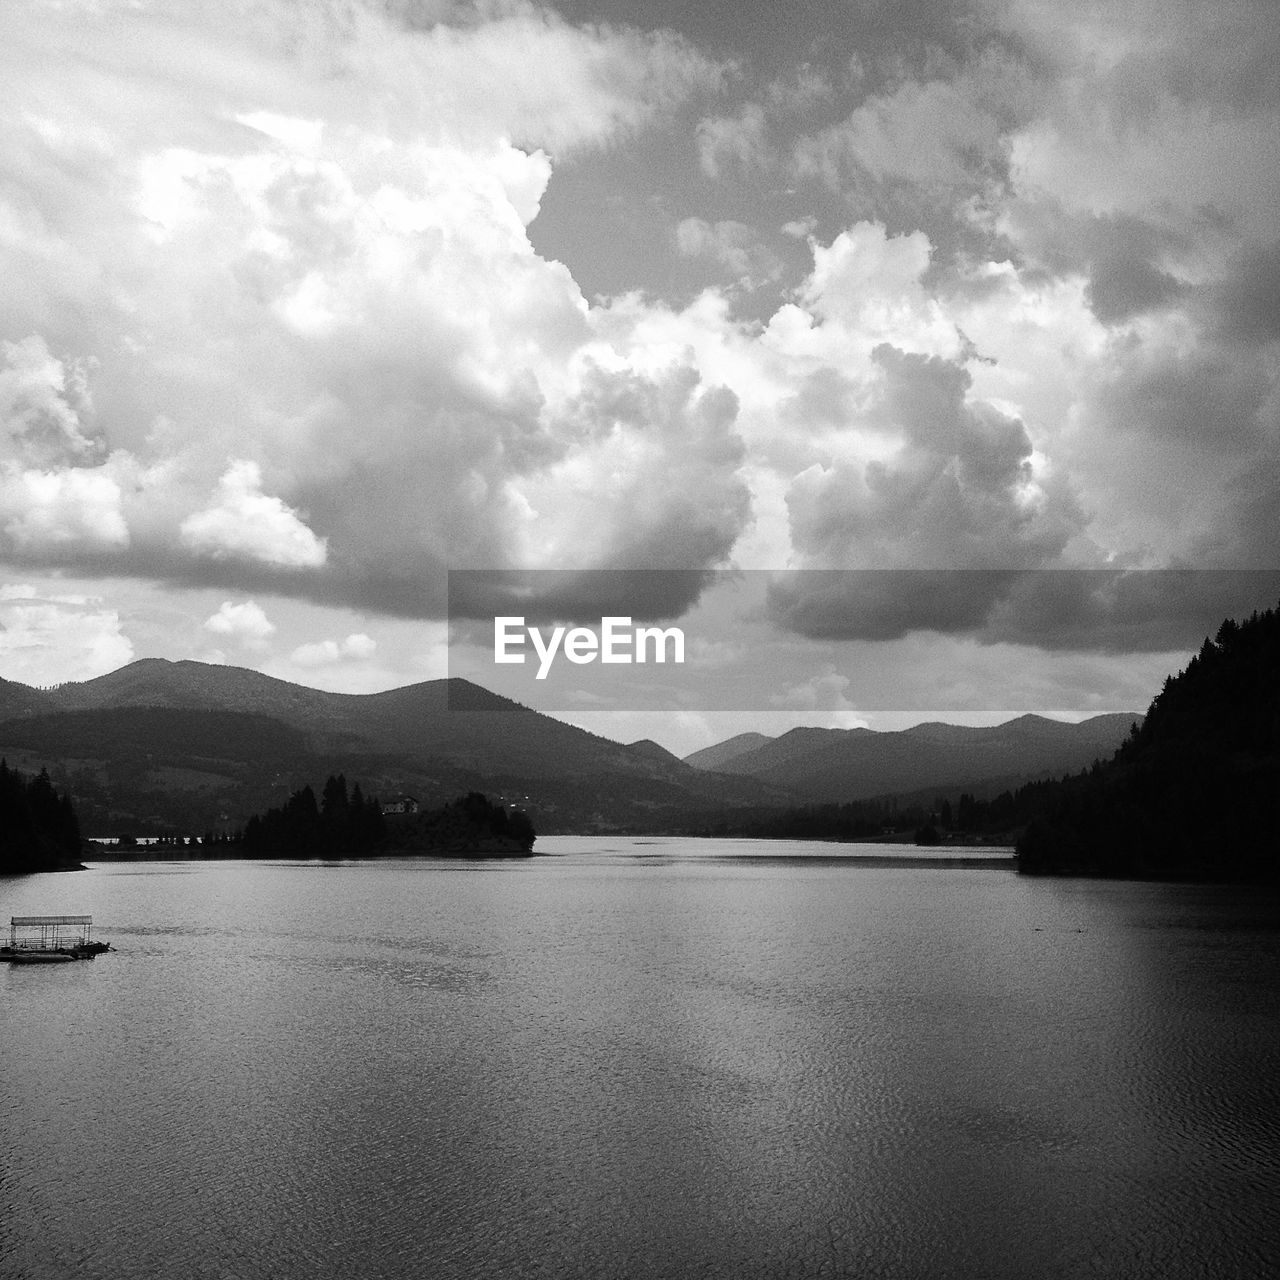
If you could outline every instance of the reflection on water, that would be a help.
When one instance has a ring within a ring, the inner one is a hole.
[[[1271,1211],[1280,1190],[1280,965],[1275,898],[1229,889],[1017,879],[998,859],[987,867],[844,862],[831,847],[768,842],[539,841],[554,855],[522,863],[132,864],[0,882],[4,913],[87,911],[118,951],[85,964],[0,970],[0,1277],[376,1277],[619,1276],[797,1277],[1264,1276],[1280,1263]]]

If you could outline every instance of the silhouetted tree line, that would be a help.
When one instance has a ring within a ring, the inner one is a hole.
[[[840,804],[833,803],[796,806],[746,818],[738,831],[725,830],[723,834],[741,834],[761,838],[847,840],[879,834],[891,822],[895,827],[900,819],[908,829],[924,819],[923,810],[895,810],[883,801],[860,801]]]
[[[732,829],[722,821],[715,834],[736,834],[768,838],[850,840],[895,833],[922,844],[940,844],[952,839],[994,837],[1007,834],[1029,820],[1047,783],[1030,783],[1014,792],[1005,791],[991,800],[981,800],[968,793],[961,794],[955,807],[947,797],[936,798],[931,807],[921,803],[906,803],[892,796],[844,803],[821,803],[755,813],[740,820]]]
[[[82,845],[79,823],[69,794],[58,794],[45,768],[33,779],[7,766],[7,760],[0,760],[0,873],[9,874],[48,869],[78,861]]]
[[[370,853],[385,839],[387,827],[377,798],[366,799],[358,782],[348,794],[347,780],[343,774],[327,778],[319,803],[310,784],[294,792],[282,807],[268,809],[264,814],[251,816],[244,829],[241,845],[247,855],[280,854],[316,857]]]
[[[480,792],[471,792],[437,809],[424,811],[394,823],[389,833],[388,846],[401,851],[469,853],[531,852],[536,837],[530,816],[519,810],[508,810],[503,804],[492,802]]]
[[[1280,612],[1272,608],[1240,622],[1227,619],[1179,674],[1168,678],[1142,723],[1107,764],[1047,789],[1018,847],[1021,869],[1027,872],[1177,878],[1224,881],[1273,882],[1280,878],[1276,834],[1276,798],[1280,793]]]

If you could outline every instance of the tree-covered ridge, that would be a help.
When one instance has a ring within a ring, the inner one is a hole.
[[[345,776],[340,774],[327,778],[319,803],[310,785],[293,793],[284,805],[250,817],[243,834],[242,845],[247,855],[278,854],[316,857],[366,854],[375,851],[386,836],[386,824],[377,798],[366,799],[358,782],[349,792]]]
[[[840,804],[815,804],[760,810],[743,815],[736,814],[696,827],[691,833],[706,836],[744,836],[756,838],[851,841],[879,838],[929,844],[1011,844],[1028,822],[1045,806],[1045,797],[1063,784],[1054,779],[1041,779],[1003,790],[987,799],[962,790],[952,802],[945,793],[928,798],[892,795]]]
[[[1201,649],[1180,674],[1167,678],[1161,692],[1153,701],[1141,731],[1119,751],[1121,758],[1138,754],[1154,744],[1191,743],[1223,753],[1274,754],[1280,744],[1280,610],[1272,609],[1253,614],[1241,624],[1229,618],[1222,623],[1213,641],[1206,638]]]
[[[1059,784],[1046,793],[1039,817],[1030,824],[1019,844],[1020,865],[1027,872],[1166,877],[1221,881],[1275,882],[1280,876],[1274,829],[1280,784],[1280,612],[1271,609],[1240,622],[1227,620],[1178,675],[1168,678],[1141,725],[1104,768]]]
[[[308,749],[304,732],[262,714],[219,710],[132,706],[128,707],[46,712],[0,723],[0,732],[7,743],[39,751],[43,757],[113,757],[124,751],[144,758],[159,755],[210,760],[275,758],[300,755]]]
[[[78,864],[82,844],[79,824],[69,794],[59,794],[52,785],[47,771],[43,769],[34,779],[9,768],[6,761],[0,760],[0,858],[0,874],[17,874]]]

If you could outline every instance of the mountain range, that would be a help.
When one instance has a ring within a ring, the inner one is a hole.
[[[246,668],[146,658],[100,677],[43,690],[0,681],[0,754],[28,773],[48,765],[57,785],[71,789],[86,832],[169,830],[197,832],[241,823],[252,813],[282,802],[290,791],[340,771],[383,800],[406,792],[432,806],[478,789],[536,809],[544,830],[616,829],[653,823],[656,815],[760,803],[760,786],[752,780],[702,773],[652,743],[628,747],[544,715],[462,680],[432,681],[369,695],[332,693],[299,686]]]
[[[893,732],[798,727],[774,739],[748,733],[685,757],[688,764],[732,775],[757,778],[762,783],[814,800],[844,802],[935,787],[944,789],[996,778],[1011,784],[1082,769],[1111,754],[1143,716],[1133,713],[1100,715],[1078,723],[1067,723],[1028,714],[993,727],[971,727],[932,722]]]
[[[86,834],[197,832],[236,823],[339,770],[371,795],[412,794],[424,804],[438,804],[474,788],[529,806],[539,831],[676,830],[691,817],[729,809],[781,806],[813,799],[848,799],[1008,777],[1011,781],[1075,770],[1114,750],[1138,716],[1099,717],[1076,726],[1030,716],[990,730],[927,724],[899,733],[801,728],[777,738],[745,734],[681,760],[652,740],[621,744],[567,724],[461,680],[437,680],[372,694],[325,693],[239,667],[145,658],[95,679],[40,689],[0,679],[0,754],[26,772],[48,766],[56,784],[72,791]]]

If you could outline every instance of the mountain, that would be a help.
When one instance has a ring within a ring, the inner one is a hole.
[[[49,709],[53,706],[48,693],[19,683],[0,678],[0,720],[29,714]]]
[[[694,752],[684,757],[685,763],[697,768],[708,770],[722,770],[729,761],[758,748],[773,740],[770,736],[756,732],[747,732]]]
[[[659,763],[667,767],[678,766],[683,764],[679,757],[651,739],[641,739],[626,745],[627,749],[635,754]]]
[[[808,800],[848,800],[930,788],[977,786],[991,777],[1019,780],[1076,770],[1113,751],[1135,717],[1114,715],[1072,726],[1030,715],[991,730],[932,724],[897,733],[800,727],[775,738],[749,734],[721,745],[719,770],[701,769],[648,740],[625,746],[537,712],[461,679],[432,681],[372,694],[341,694],[306,688],[244,668],[147,658],[92,680],[39,690],[5,681],[0,755],[28,773],[47,765],[57,786],[71,789],[86,833],[200,832],[236,824],[285,800],[291,791],[338,771],[376,796],[409,795],[436,806],[471,791],[485,791],[531,807],[539,831],[671,830],[714,811],[791,805]]]
[[[769,785],[816,800],[842,802],[931,788],[955,788],[999,777],[1011,786],[1028,779],[1077,771],[1111,754],[1140,716],[1124,713],[1098,716],[1075,725],[1028,714],[995,727],[967,727],[930,722],[895,732],[801,728],[725,759],[720,771],[755,778]]]
[[[368,750],[444,759],[462,767],[539,777],[615,770],[651,775],[653,762],[617,743],[563,723],[462,680],[437,680],[372,694],[332,693],[296,685],[249,669],[196,662],[144,659],[96,679],[61,686],[49,695],[55,710],[72,711],[116,709],[131,707],[226,711],[265,716],[303,732],[314,750]]]
[[[1269,610],[1239,623],[1228,618],[1179,674],[1168,678],[1141,725],[1103,767],[1048,788],[1018,846],[1020,869],[1024,872],[1260,883],[1280,883],[1275,826],[1280,783],[1280,610]]]
[[[850,733],[870,733],[868,730],[843,730],[812,727],[797,727],[777,737],[769,739],[754,749],[740,753],[730,759],[721,767],[721,771],[742,776],[765,777],[773,770],[785,768],[795,761],[842,741]]]
[[[543,831],[645,827],[675,813],[762,802],[759,783],[700,772],[651,742],[627,747],[519,705],[463,680],[433,681],[368,695],[323,692],[236,667],[146,659],[97,678],[43,692],[10,683],[7,703],[20,711],[0,723],[0,753],[27,770],[47,764],[58,785],[71,785],[86,832],[104,834],[123,829],[197,831],[245,820],[248,814],[282,802],[291,790],[340,770],[371,795],[412,794],[424,803],[443,803],[476,789],[537,807],[537,826]]]
[[[350,695],[335,694],[300,686],[245,668],[188,661],[143,658],[93,680],[65,683],[48,692],[51,710],[91,710],[137,706],[253,712],[303,727],[321,725],[338,713]]]

